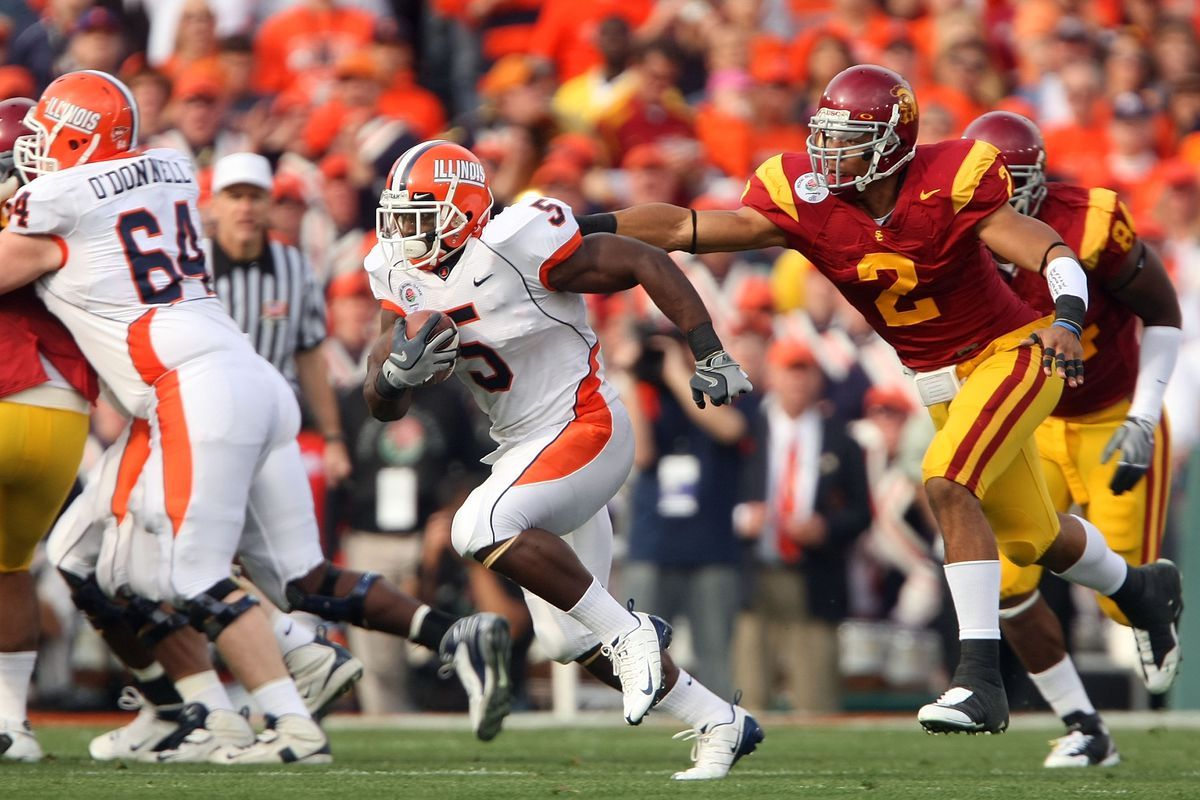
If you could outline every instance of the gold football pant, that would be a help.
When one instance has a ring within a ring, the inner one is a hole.
[[[74,482],[88,431],[88,415],[77,412],[4,401],[0,401],[0,573],[23,571],[29,568],[37,544],[50,528]]]
[[[1156,431],[1155,449],[1150,468],[1143,479],[1122,495],[1113,495],[1109,486],[1119,458],[1115,457],[1106,464],[1101,463],[1101,454],[1109,439],[1125,420],[1130,405],[1127,399],[1097,412],[1072,418],[1049,417],[1036,431],[1036,440],[1050,498],[1056,509],[1065,513],[1074,503],[1081,507],[1084,516],[1099,528],[1111,548],[1132,565],[1150,563],[1158,558],[1164,529],[1171,477],[1170,431],[1165,414]],[[1022,596],[1037,588],[1042,574],[1041,566],[1019,567],[1002,557],[1001,598]],[[1123,625],[1129,623],[1110,599],[1097,595],[1098,603],[1106,615]]]
[[[923,481],[939,476],[960,484],[979,497],[983,511],[995,535],[1001,553],[1020,565],[1035,562],[1058,536],[1059,526],[1040,465],[1033,433],[1058,403],[1064,381],[1043,374],[1040,348],[1018,345],[1031,331],[1045,325],[1049,320],[1040,320],[995,340],[981,354],[957,367],[962,386],[952,401],[929,407],[937,431],[923,461]]]

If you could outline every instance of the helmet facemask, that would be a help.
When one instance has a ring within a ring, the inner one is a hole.
[[[1040,153],[1036,164],[1007,166],[1013,182],[1013,191],[1009,201],[1013,208],[1023,215],[1036,216],[1047,193],[1044,165],[1045,155]]]
[[[915,155],[915,150],[910,151],[884,172],[879,172],[879,161],[896,152],[903,144],[895,129],[901,114],[900,104],[894,104],[890,121],[852,120],[848,110],[820,108],[810,121],[811,133],[807,140],[807,149],[814,170],[829,189],[835,192],[853,187],[860,192],[871,182],[891,175]],[[870,162],[867,170],[862,176],[842,175],[841,166],[844,159],[862,159]],[[847,143],[839,146],[829,146],[825,143],[832,139]]]
[[[473,220],[453,202],[459,179],[453,178],[444,200],[438,200],[429,195],[428,199],[418,192],[383,190],[376,214],[376,233],[384,256],[393,268],[431,270],[461,249],[467,241],[465,234]],[[455,244],[450,243],[457,237],[463,238]]]
[[[50,155],[51,146],[66,123],[62,119],[49,131],[35,115],[35,109],[30,109],[24,120],[24,124],[35,132],[21,136],[15,140],[13,154],[16,167],[27,183],[40,175],[59,171],[61,167],[58,159]],[[73,166],[87,162],[100,142],[100,135],[92,134],[90,143]]]

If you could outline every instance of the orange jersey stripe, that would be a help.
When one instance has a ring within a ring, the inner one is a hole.
[[[402,318],[407,316],[406,312],[398,305],[386,299],[384,300],[380,300],[380,304],[383,309],[391,311],[397,314]]]
[[[127,336],[127,344],[133,365],[146,385],[152,385],[166,372],[166,368],[159,359],[153,348],[150,329],[157,308],[148,311],[131,324]]]
[[[124,448],[118,468],[117,477],[111,504],[111,510],[118,523],[122,522],[128,509],[128,502],[131,494],[150,452],[150,432],[147,420],[134,418],[131,424],[131,431]]]
[[[160,430],[163,459],[163,475],[166,510],[176,536],[178,535],[190,503],[193,477],[190,442],[177,371],[169,371],[155,385],[157,401],[156,413]]]
[[[555,251],[542,265],[539,271],[539,280],[548,291],[556,291],[548,282],[549,271],[554,267],[571,256],[582,245],[582,236],[577,230],[572,237]]]
[[[513,485],[523,485],[555,480],[574,473],[598,456],[612,436],[612,417],[607,405],[600,393],[599,364],[598,360],[599,344],[595,344],[589,354],[589,373],[580,381],[574,406],[575,418],[545,447],[522,473]]]

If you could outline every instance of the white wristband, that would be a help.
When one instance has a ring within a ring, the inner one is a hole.
[[[1086,310],[1088,302],[1088,294],[1087,277],[1079,263],[1072,257],[1060,256],[1049,262],[1044,273],[1052,299],[1057,300],[1059,296],[1064,294],[1078,297],[1082,299]]]
[[[1138,376],[1132,402],[1127,416],[1145,419],[1157,425],[1161,416],[1164,394],[1175,366],[1182,339],[1182,331],[1178,328],[1166,326],[1152,326],[1144,328],[1140,347]]]

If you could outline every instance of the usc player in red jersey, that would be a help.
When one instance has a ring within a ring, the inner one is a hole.
[[[38,542],[45,536],[73,485],[87,436],[89,403],[97,397],[97,380],[69,332],[44,306],[30,287],[0,298],[0,338],[6,350],[0,365],[0,609],[0,760],[39,761],[43,754],[26,718],[26,697],[35,662],[39,632],[37,596],[29,569]],[[8,200],[20,186],[12,155],[16,138],[31,132],[22,122],[34,101],[15,97],[0,103],[0,203]]]
[[[1174,609],[1182,602],[1179,574],[1172,564],[1129,567],[1096,530],[1055,511],[1042,474],[1032,434],[1058,403],[1064,382],[1073,388],[1084,384],[1082,334],[1088,282],[1074,254],[1048,225],[1017,212],[1008,204],[1012,179],[993,145],[964,140],[917,147],[918,107],[910,86],[900,75],[879,66],[858,65],[832,78],[811,121],[807,154],[785,153],[765,161],[750,180],[738,211],[696,211],[665,204],[648,204],[582,220],[586,232],[616,232],[663,248],[705,252],[788,246],[804,254],[893,346],[910,372],[938,430],[925,456],[922,476],[946,544],[946,574],[960,625],[961,656],[949,690],[917,714],[928,732],[1001,732],[1008,726],[1008,708],[998,668],[1000,549],[1017,565],[1041,564],[1071,580],[1111,596],[1136,626],[1163,640],[1174,638]],[[1045,276],[1056,314],[1047,318],[1016,296],[999,275],[987,250],[1006,262]]]
[[[1182,333],[1179,304],[1172,283],[1157,255],[1138,238],[1128,210],[1112,190],[1045,181],[1045,148],[1039,129],[1029,120],[1012,112],[996,111],[982,115],[969,125],[963,137],[985,141],[999,148],[1014,180],[1013,208],[1050,225],[1078,252],[1088,278],[1090,300],[1082,335],[1088,390],[1066,390],[1050,417],[1038,427],[1035,436],[1052,502],[1060,512],[1077,503],[1106,536],[1109,546],[1133,566],[1156,560],[1163,532],[1171,476],[1170,437],[1162,407],[1165,388],[1175,364]],[[1065,647],[1062,627],[1037,590],[1042,572],[1040,565],[1020,567],[1002,557],[1001,628],[1041,693],[1068,727],[1068,735],[1057,740],[1045,763],[1048,767],[1116,764],[1120,758],[1105,726],[1089,700]],[[1175,641],[1155,645],[1147,635],[1136,635],[1142,676],[1151,693],[1164,693],[1175,679],[1177,659],[1163,657],[1176,647]],[[1011,287],[1036,309],[1048,311],[1044,288],[1033,274],[1020,270],[1012,276]],[[1125,626],[1130,622],[1108,597],[1097,600],[1106,615]],[[1118,449],[1122,453],[1118,463],[1110,463]],[[1139,344],[1138,321],[1144,326]]]

